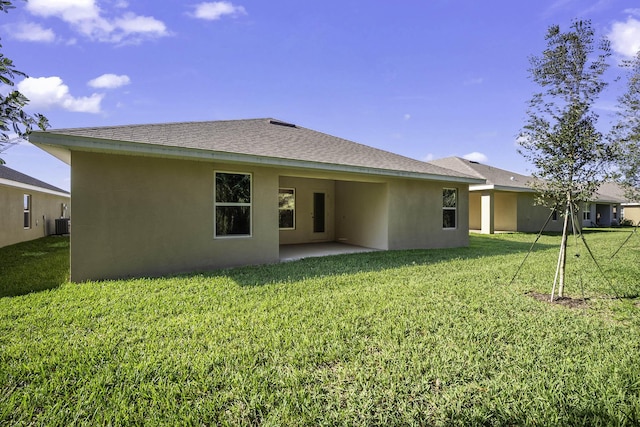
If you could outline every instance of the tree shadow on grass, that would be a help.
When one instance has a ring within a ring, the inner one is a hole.
[[[261,265],[207,272],[204,274],[214,277],[226,276],[232,279],[237,283],[243,286],[257,286],[280,282],[291,282],[310,278],[380,271],[409,266],[429,265],[459,259],[472,259],[517,254],[525,255],[530,249],[534,236],[527,242],[502,239],[486,236],[472,236],[469,247],[438,249],[395,250],[325,256],[312,258],[308,258],[282,263]],[[555,247],[554,245],[538,243],[532,248],[532,252],[544,250]]]
[[[69,280],[69,236],[50,236],[30,241],[16,244],[0,248],[0,297],[10,297],[23,295],[33,292],[37,292],[56,288]]]

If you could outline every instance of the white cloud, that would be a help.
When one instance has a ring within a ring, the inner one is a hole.
[[[434,157],[433,153],[429,153],[421,159],[422,161],[427,162],[431,161],[435,158]]]
[[[480,77],[475,77],[477,78],[472,78],[465,81],[464,80],[464,85],[479,85],[483,83],[484,82],[484,78]]]
[[[243,6],[236,6],[229,2],[225,1],[220,1],[218,2],[206,2],[200,3],[195,6],[195,12],[191,15],[197,18],[207,20],[217,20],[226,15],[233,16],[244,15],[248,14]]]
[[[89,81],[88,85],[95,88],[102,88],[111,89],[120,87],[126,85],[130,83],[130,78],[126,75],[104,74]]]
[[[465,154],[463,157],[464,159],[477,162],[480,163],[488,163],[488,158],[485,154],[478,152],[470,152],[472,153]]]
[[[166,25],[162,22],[152,17],[140,16],[125,11],[120,17],[109,17],[107,13],[99,7],[96,0],[30,0],[27,4],[27,10],[34,15],[47,18],[56,17],[67,23],[76,31],[85,36],[97,41],[117,43],[137,42],[144,38],[155,38],[169,35]],[[121,10],[128,5],[123,2],[117,2],[113,8]]]
[[[640,8],[629,8],[624,10],[624,13],[637,16],[640,16]]]
[[[411,119],[411,115],[409,114],[405,114],[403,117],[405,121],[407,121]]]
[[[68,111],[75,112],[100,113],[101,109],[100,105],[103,98],[104,94],[95,93],[88,97],[73,97],[69,92],[69,87],[65,85],[60,77],[52,76],[53,77],[27,78],[18,83],[17,89],[29,99],[29,107],[34,108],[49,108],[60,107]]]
[[[143,16],[139,16],[129,12],[121,18],[115,20],[114,23],[117,29],[121,30],[124,35],[127,36],[132,34],[165,35],[167,34],[167,29],[164,23],[152,17]]]
[[[640,20],[630,17],[629,17],[626,22],[615,22],[607,36],[611,42],[612,49],[616,52],[627,57],[633,57],[640,49]]]
[[[21,23],[12,25],[8,25],[4,27],[6,29],[10,36],[18,40],[34,42],[53,42],[55,39],[55,34],[51,29],[45,28],[36,23],[30,22]]]
[[[100,14],[100,10],[94,0],[30,0],[26,6],[28,11],[35,15],[45,17],[58,17],[67,22],[75,23],[77,22],[91,20],[99,18]]]

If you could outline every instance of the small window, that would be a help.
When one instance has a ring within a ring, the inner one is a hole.
[[[214,198],[215,212],[215,237],[242,237],[251,236],[251,225],[252,197],[251,174],[244,173],[215,172],[215,194]]]
[[[613,218],[613,219],[617,219],[617,206],[613,206],[612,210]]]
[[[25,194],[24,194],[23,201],[23,218],[24,228],[27,229],[31,228],[31,195]]]
[[[289,188],[281,188],[279,191],[278,202],[279,200],[279,228],[284,230],[291,229],[295,229],[295,189]]]
[[[457,221],[457,189],[444,188],[443,191],[443,229],[455,229],[457,226],[456,219]]]
[[[557,221],[558,219],[558,213],[557,209],[554,209],[552,213],[552,221]]]
[[[591,220],[591,205],[588,203],[587,202],[584,206],[583,216],[583,220]]]

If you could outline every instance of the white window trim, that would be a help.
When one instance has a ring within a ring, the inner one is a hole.
[[[584,206],[583,217],[583,221],[591,221],[591,203],[585,203]]]
[[[444,195],[444,191],[447,190],[451,190],[455,191],[456,196],[455,201],[456,199],[456,206],[454,207],[445,207],[443,202],[442,210],[444,215],[444,210],[453,210],[455,213],[455,226],[453,227],[445,227],[443,226],[442,230],[454,230],[458,229],[458,213],[457,209],[459,192],[457,188],[443,187],[441,197],[445,196]]]
[[[213,212],[213,225],[214,239],[244,239],[253,237],[253,210],[252,206],[253,198],[253,173],[248,172],[221,170],[215,170],[213,178],[213,202],[214,207]],[[251,202],[247,203],[233,203],[225,202],[221,203],[217,202],[216,187],[217,189],[216,180],[216,174],[226,174],[249,175],[250,179],[250,198]],[[216,219],[217,209],[218,206],[248,206],[250,210],[249,234],[243,235],[217,235],[217,223]]]
[[[32,228],[32,195],[30,194],[26,194],[26,192],[23,196],[23,227],[26,231],[27,230]],[[24,226],[24,215],[28,213],[28,226]],[[27,199],[28,203],[27,202],[27,207],[25,209],[24,204],[25,198]]]
[[[279,227],[279,230],[295,230],[296,228],[296,189],[294,188],[285,187],[281,187],[277,190],[279,194],[282,190],[289,190],[293,191],[293,198],[294,202],[293,211],[293,226],[291,227],[285,227],[283,228]],[[279,212],[281,210],[286,210],[284,209],[279,208]]]

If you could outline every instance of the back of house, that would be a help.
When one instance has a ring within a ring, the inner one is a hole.
[[[468,175],[274,119],[240,120],[153,124],[53,130],[32,133],[30,142],[72,165],[71,191],[74,196],[74,218],[71,239],[71,277],[73,281],[140,276],[150,276],[245,265],[278,262],[280,246],[326,242],[338,242],[381,250],[464,246],[468,244],[468,185],[485,181]]]
[[[4,165],[0,165],[0,247],[34,239],[61,232],[59,219],[69,220],[71,205],[70,193],[66,191],[10,168]],[[68,232],[68,226],[63,231]]]

